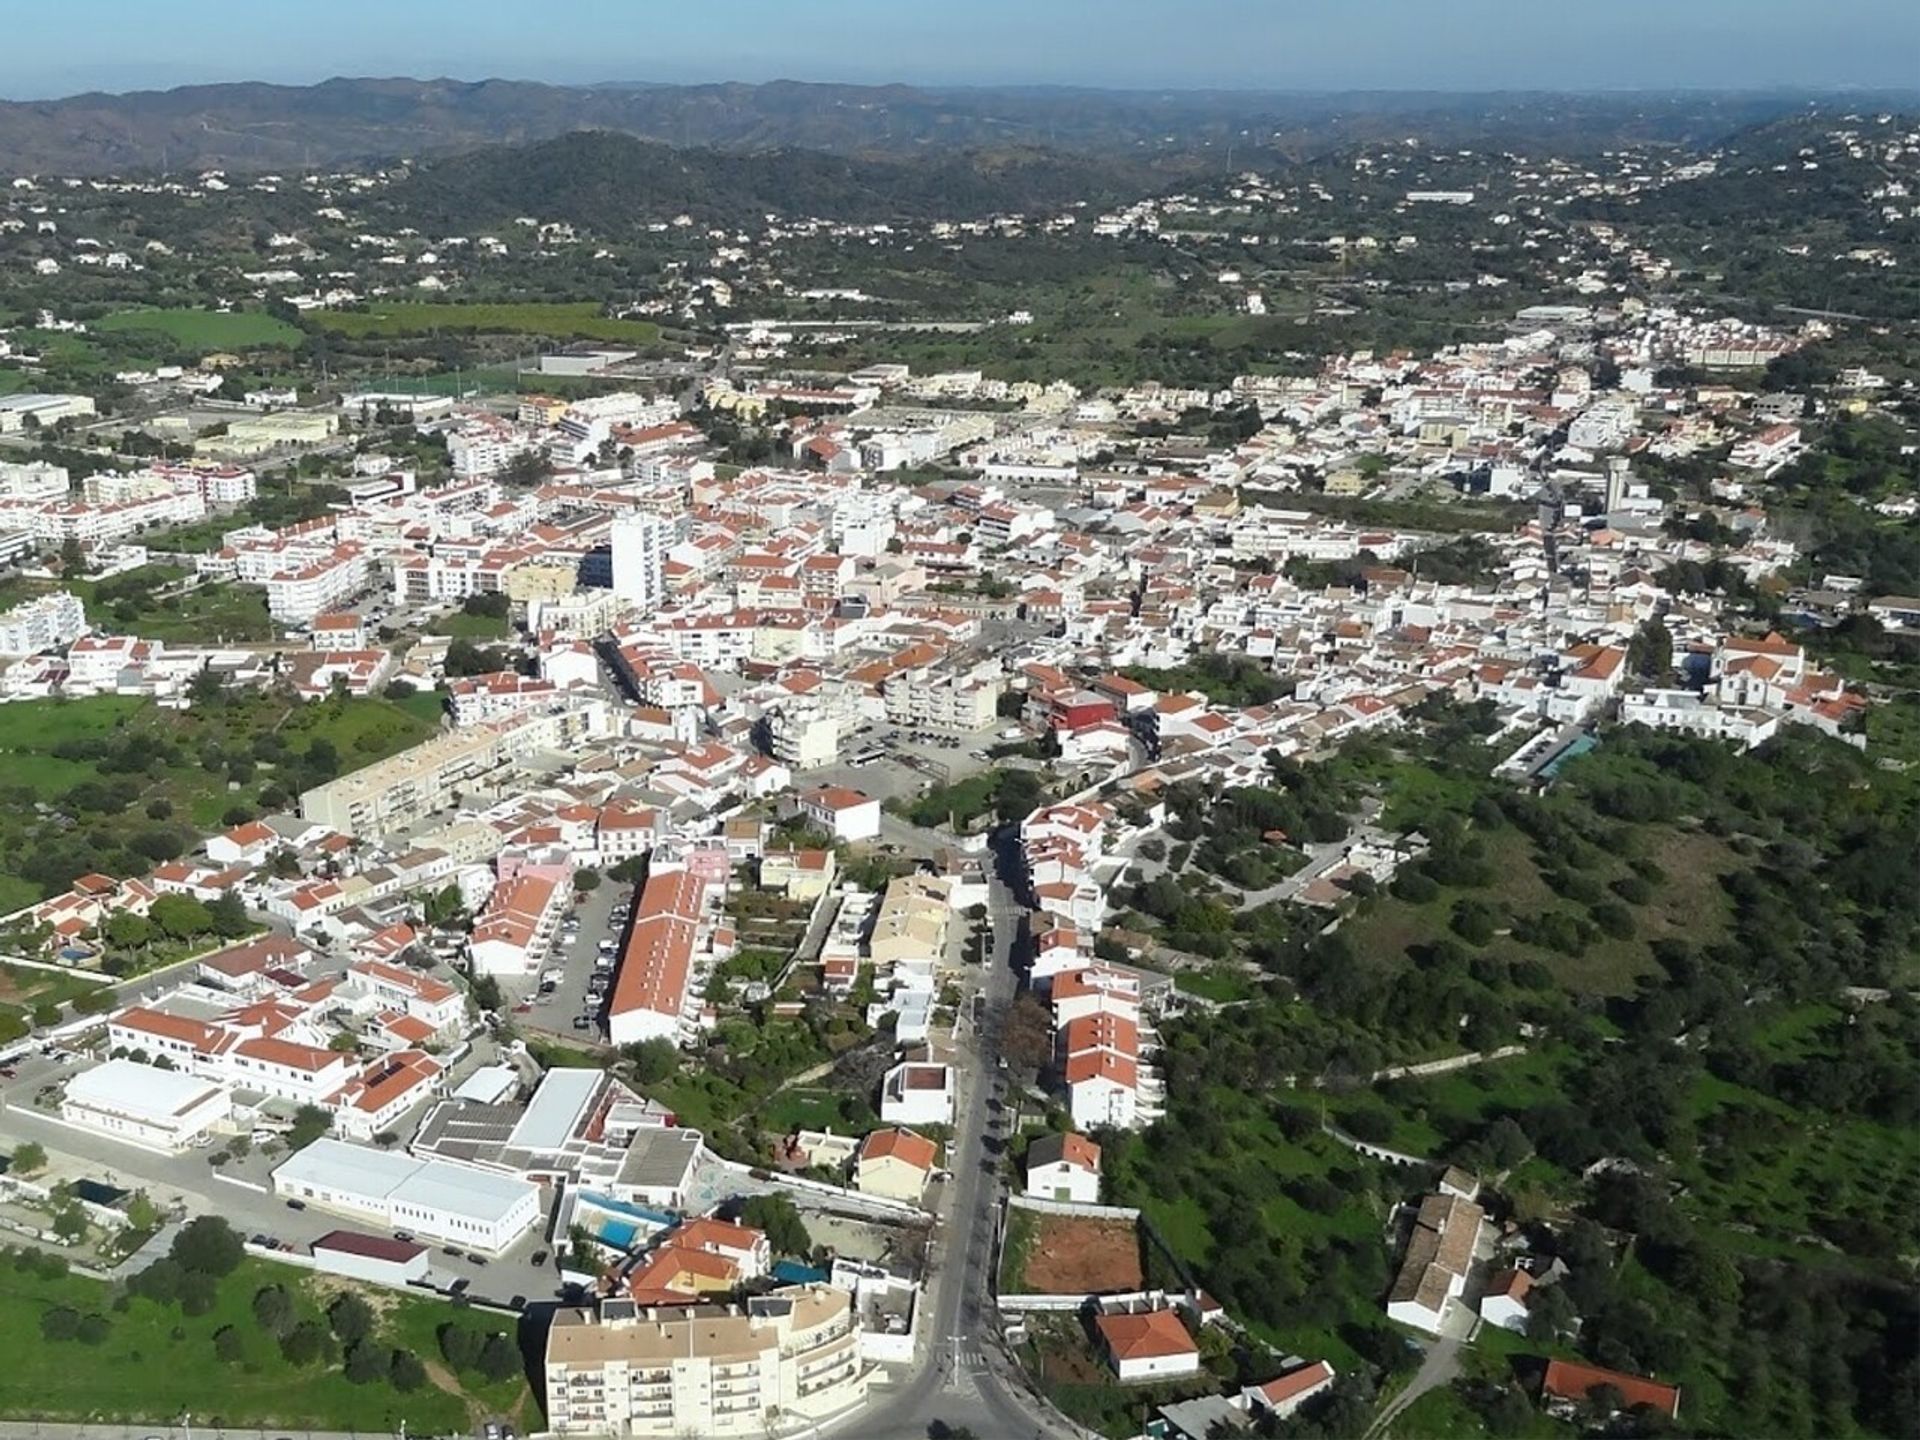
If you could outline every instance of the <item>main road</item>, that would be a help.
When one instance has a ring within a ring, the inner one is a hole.
[[[989,1154],[987,1137],[1004,1138],[1004,1074],[999,1068],[1001,1026],[1016,989],[1014,952],[1026,912],[1002,876],[996,872],[990,879],[989,909],[994,943],[980,983],[987,998],[985,1023],[958,1044],[959,1108],[950,1157],[951,1181],[919,1322],[923,1339],[912,1366],[894,1383],[874,1391],[867,1407],[844,1421],[820,1428],[835,1440],[911,1440],[965,1427],[984,1440],[1060,1440],[1083,1435],[1038,1398],[1025,1393],[998,1349],[999,1321],[991,1290],[996,1215],[1000,1202],[999,1145]]]

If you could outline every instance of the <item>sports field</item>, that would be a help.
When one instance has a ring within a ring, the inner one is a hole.
[[[568,303],[399,303],[370,306],[366,309],[315,312],[312,319],[326,329],[351,338],[401,338],[442,333],[507,334],[558,339],[586,339],[644,344],[657,340],[660,331],[653,322],[608,318],[594,302]]]
[[[93,323],[96,329],[108,332],[151,333],[161,335],[179,346],[201,352],[272,347],[293,347],[303,338],[299,328],[259,311],[222,312],[187,308],[143,308],[112,313]]]

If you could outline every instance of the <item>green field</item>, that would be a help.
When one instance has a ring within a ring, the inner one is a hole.
[[[594,302],[571,303],[403,303],[372,306],[364,310],[315,312],[314,321],[330,331],[351,338],[402,338],[447,333],[506,334],[557,339],[586,339],[649,345],[658,339],[659,327],[651,322],[608,318]]]
[[[456,611],[434,620],[429,628],[432,634],[478,641],[504,640],[511,632],[511,624],[507,618]]]
[[[106,332],[146,333],[162,335],[176,346],[198,352],[209,352],[267,347],[290,347],[300,344],[302,332],[291,324],[259,311],[218,312],[188,308],[154,308],[114,312],[92,323],[96,329]]]
[[[428,1364],[428,1383],[407,1395],[383,1380],[361,1385],[347,1380],[338,1361],[294,1366],[253,1319],[252,1298],[263,1287],[280,1284],[293,1294],[300,1319],[321,1319],[324,1297],[353,1286],[315,1281],[292,1269],[249,1260],[221,1282],[213,1309],[198,1317],[143,1297],[126,1297],[123,1310],[109,1285],[75,1275],[48,1278],[0,1261],[0,1344],[9,1360],[0,1370],[0,1411],[17,1418],[166,1423],[187,1412],[208,1429],[233,1426],[341,1430],[392,1435],[402,1423],[416,1434],[470,1433],[485,1416],[506,1415],[530,1429],[537,1416],[524,1378],[486,1385],[473,1375],[454,1376],[439,1356],[435,1332],[445,1323],[513,1334],[515,1320],[376,1290],[360,1291],[380,1315],[380,1343],[411,1351]],[[74,1340],[49,1340],[41,1332],[41,1316],[55,1306],[107,1318],[107,1335],[97,1346]],[[240,1334],[240,1359],[225,1362],[215,1352],[213,1335],[229,1326]]]
[[[253,812],[290,807],[304,787],[402,750],[435,732],[436,696],[413,696],[405,705],[378,699],[336,699],[304,704],[252,693],[176,712],[135,697],[36,700],[0,706],[0,888],[0,897],[26,898],[55,893],[89,869],[116,875],[143,873],[169,848],[189,849],[236,808]]]

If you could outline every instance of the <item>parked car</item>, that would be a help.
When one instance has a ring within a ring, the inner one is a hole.
[[[541,1267],[545,1265],[548,1258],[549,1252],[545,1250],[536,1250],[531,1257],[531,1264],[536,1267]]]
[[[588,1030],[593,1024],[592,1018],[582,1015],[574,1017],[572,1024],[573,1030]]]

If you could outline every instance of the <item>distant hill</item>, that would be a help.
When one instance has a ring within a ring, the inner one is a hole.
[[[305,87],[242,83],[118,95],[94,93],[45,102],[0,102],[0,154],[15,172],[82,174],[221,168],[256,171],[336,166],[543,140],[581,129],[610,130],[677,146],[748,150],[789,147],[876,154],[1031,147],[1106,154],[1183,155],[1222,167],[1272,151],[1295,157],[1348,144],[1414,134],[1435,145],[1549,145],[1567,152],[1645,139],[1697,146],[1804,106],[1808,97],[1794,94],[1534,94],[1146,92],[1057,89],[934,89],[779,82],[764,84],[550,86],[517,80],[335,79]],[[1833,97],[1832,106],[1868,109],[1914,103],[1915,95]]]
[[[494,147],[425,163],[415,174],[389,188],[377,202],[396,220],[431,230],[458,230],[475,225],[496,225],[524,215],[576,224],[605,234],[644,218],[663,218],[684,212],[703,222],[757,221],[762,215],[872,221],[1056,210],[1083,200],[1092,204],[1141,193],[1147,169],[1094,157],[1018,149],[943,152],[915,159],[840,155],[818,150],[684,150],[624,135],[594,131],[573,133],[531,145]]]

